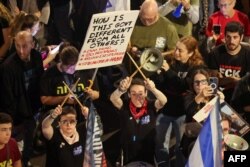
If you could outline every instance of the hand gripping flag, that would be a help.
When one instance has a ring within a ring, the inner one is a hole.
[[[210,113],[206,120],[205,121],[199,135],[191,152],[188,160],[185,166],[186,167],[221,167],[222,165],[221,151],[222,147],[222,132],[220,122],[220,118],[219,114],[220,108],[219,101],[218,97],[213,98],[209,104],[213,107],[210,107]]]

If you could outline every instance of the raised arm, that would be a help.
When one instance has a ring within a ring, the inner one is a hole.
[[[169,0],[164,4],[160,6],[158,10],[161,15],[165,16],[171,12],[175,10],[179,2],[180,3],[183,5],[183,9],[189,20],[194,24],[195,24],[199,21],[199,1],[197,1],[198,4],[192,4],[191,5],[190,0]]]
[[[160,6],[159,6],[158,10],[161,15],[165,16],[176,8],[176,7],[172,2],[172,0],[167,1],[165,4],[164,4]]]
[[[53,122],[57,117],[59,115],[62,113],[62,108],[59,104],[53,111],[52,109],[50,115],[49,115],[43,120],[42,125],[42,131],[45,138],[49,140],[52,138],[54,132],[53,129],[52,124]]]
[[[145,80],[145,85],[146,89],[152,92],[156,98],[157,100],[155,102],[155,106],[158,110],[157,111],[163,107],[166,103],[167,101],[167,97],[160,91],[156,88],[154,82],[152,80],[148,79]]]
[[[123,107],[123,102],[121,98],[121,97],[125,92],[126,94],[126,92],[129,87],[131,83],[131,78],[127,77],[121,81],[119,87],[111,94],[110,99],[110,100],[116,108],[121,109],[122,105]]]

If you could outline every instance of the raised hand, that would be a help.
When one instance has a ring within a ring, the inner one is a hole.
[[[61,115],[62,111],[62,109],[61,105],[58,105],[55,109],[51,111],[50,116],[55,119],[57,117],[60,115]]]
[[[146,89],[151,91],[155,89],[155,83],[151,80],[148,78],[144,81],[145,83],[145,85]]]
[[[119,90],[123,92],[126,92],[127,90],[130,86],[131,82],[131,78],[129,77],[127,77],[121,81],[119,86]]]

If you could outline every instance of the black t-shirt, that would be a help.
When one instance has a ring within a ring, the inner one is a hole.
[[[61,134],[59,130],[59,128],[54,128],[54,132],[53,136],[51,140],[47,141],[47,154],[46,167],[78,167],[82,166],[83,163],[85,146],[86,132],[85,124],[83,123],[82,123],[77,126],[77,131],[79,135],[79,141],[71,145],[68,144]]]
[[[155,134],[155,129],[156,113],[156,109],[154,105],[155,101],[150,100],[148,103],[147,113],[143,115],[140,119],[136,120],[133,117],[130,111],[129,106],[129,101],[124,99],[124,103],[122,108],[120,112],[121,120],[121,132],[122,130],[121,138],[121,142],[123,149],[124,156],[124,160],[125,164],[130,162],[137,161],[142,161],[147,162],[153,164],[154,151],[154,147],[155,143],[154,144]]]
[[[208,58],[209,59],[208,66],[209,68],[214,70],[218,70],[220,74],[224,77],[235,77],[239,79],[243,77],[250,69],[250,49],[247,48],[243,46],[242,47],[240,51],[237,55],[231,55],[227,53],[225,45],[222,44],[214,49],[213,51],[209,53]],[[229,104],[234,90],[234,84],[230,84],[232,85],[226,85],[222,87],[226,88],[223,91],[223,92],[225,96],[225,99]]]
[[[69,93],[66,87],[63,83],[63,81],[70,87],[72,87],[79,77],[81,79],[80,80],[77,85],[75,91],[73,91],[77,96],[79,100],[83,103],[86,98],[86,93],[84,93],[84,89],[88,86],[89,86],[89,81],[92,77],[93,73],[93,70],[86,70],[76,71],[75,74],[69,74],[63,73],[58,70],[57,65],[54,65],[46,71],[43,75],[41,79],[40,88],[40,95],[43,96],[64,96],[68,94]],[[44,110],[47,111],[56,107],[58,104],[56,105],[44,105]],[[77,110],[77,116],[79,120],[77,121],[81,121],[83,118],[80,109],[76,108]],[[92,88],[92,89],[97,90],[98,90],[97,81],[96,79]],[[79,107],[78,103],[75,107]]]
[[[186,117],[186,122],[194,122],[193,116],[203,107],[205,106],[205,103],[203,103],[197,104],[195,100],[196,94],[193,92],[188,92],[184,97],[184,102]]]
[[[49,0],[50,5],[53,7],[57,7],[62,6],[68,4],[70,0],[59,0],[61,1],[55,0]]]
[[[201,66],[191,66],[187,63],[182,63],[178,61],[175,62],[175,63],[171,65],[169,70],[164,72],[163,70],[160,74],[161,75],[155,74],[152,78],[152,79],[155,83],[157,88],[164,93],[168,99],[168,101],[165,105],[160,111],[161,112],[165,115],[174,117],[178,117],[184,115],[185,113],[184,106],[183,95],[188,89],[189,88],[188,83],[188,79],[190,74],[192,70],[199,68],[201,68]]]
[[[240,51],[237,55],[231,55],[227,53],[225,45],[221,45],[217,47],[212,51],[210,52],[209,57],[208,67],[211,69],[217,70],[225,77],[233,77],[240,78],[246,74],[250,69],[250,49],[247,48],[243,46],[242,47]]]

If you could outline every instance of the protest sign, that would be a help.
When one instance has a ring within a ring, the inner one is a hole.
[[[249,125],[240,115],[240,114],[235,111],[228,103],[224,102],[221,105],[221,112],[225,114],[230,120],[231,121],[230,132],[234,134],[239,136],[243,136],[250,130],[250,126]]]
[[[139,13],[136,9],[135,11],[119,11],[104,13],[97,14],[93,15],[89,26],[83,46],[80,53],[78,61],[76,66],[76,70],[96,68],[109,66],[114,65],[121,64],[122,61],[136,21]]]
[[[234,110],[229,104],[224,101],[224,102],[220,104],[220,112],[226,115],[229,120],[230,120],[231,124],[230,129],[230,133],[237,134],[235,135],[241,136],[245,135],[249,130],[250,132],[250,125]],[[207,118],[212,107],[211,101],[208,103],[193,116],[194,120],[195,120],[200,123],[201,122],[205,120]]]

